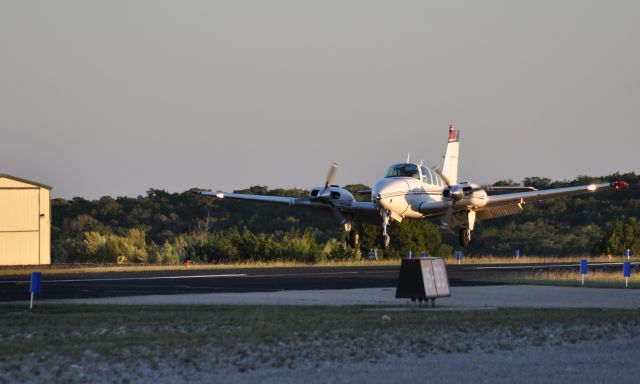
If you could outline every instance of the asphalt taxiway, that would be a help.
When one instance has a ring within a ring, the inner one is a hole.
[[[496,285],[492,286],[463,286],[451,287],[451,296],[436,299],[436,304],[433,308],[417,302],[412,302],[408,299],[396,299],[394,287],[328,290],[282,291],[277,292],[211,293],[167,295],[151,295],[50,300],[49,303],[143,305],[283,305],[312,306],[316,305],[333,306],[367,305],[384,306],[385,310],[421,309],[436,310],[475,310],[513,307],[544,308],[592,308],[631,309],[640,308],[640,294],[635,290],[594,288],[523,285]]]

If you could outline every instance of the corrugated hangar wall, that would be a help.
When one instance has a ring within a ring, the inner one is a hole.
[[[50,193],[51,187],[38,183],[3,174],[0,174],[0,265],[35,265],[51,263],[51,218]]]

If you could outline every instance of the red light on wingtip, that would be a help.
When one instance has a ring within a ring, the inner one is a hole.
[[[629,187],[629,183],[624,181],[615,181],[611,183],[611,186],[615,188],[617,190],[619,190],[623,188],[627,188]]]

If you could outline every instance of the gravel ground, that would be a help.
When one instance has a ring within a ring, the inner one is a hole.
[[[381,383],[432,382],[523,383],[594,383],[615,382],[630,383],[637,382],[637,359],[640,336],[634,338],[580,342],[575,344],[547,345],[539,347],[524,347],[511,350],[476,349],[466,352],[442,353],[432,353],[422,357],[410,356],[389,356],[360,362],[304,361],[285,367],[266,367],[244,370],[234,365],[198,366],[191,364],[182,365],[176,361],[158,364],[140,363],[135,364],[125,363],[106,364],[98,362],[87,363],[93,359],[89,354],[74,362],[60,360],[58,364],[44,369],[35,362],[24,362],[18,367],[0,372],[0,383],[145,383],[152,382],[156,384],[181,382],[200,383],[270,383],[284,384],[291,383],[350,383],[354,382]]]
[[[436,354],[421,358],[403,358],[391,357],[375,362],[366,362],[343,364],[305,365],[289,369],[268,369],[245,372],[213,373],[195,379],[200,381],[247,383],[299,383],[303,381],[307,384],[320,383],[352,383],[356,377],[358,382],[375,383],[441,382],[508,383],[598,383],[611,382],[632,383],[638,381],[637,360],[640,338],[634,339],[591,342],[559,346],[527,347],[511,351],[472,351],[464,353]]]

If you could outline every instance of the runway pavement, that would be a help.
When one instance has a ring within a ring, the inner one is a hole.
[[[40,300],[45,299],[112,297],[142,295],[159,295],[193,293],[248,292],[271,292],[293,290],[316,290],[385,287],[395,285],[399,267],[393,266],[371,267],[302,267],[280,268],[249,268],[227,269],[157,271],[149,272],[130,272],[59,275],[50,276],[43,272],[42,291],[38,296]],[[1,278],[0,283],[0,301],[12,301],[25,299],[28,295],[29,278]]]
[[[87,298],[204,293],[265,292],[319,290],[334,290],[395,287],[400,266],[357,266],[355,267],[297,267],[275,268],[246,268],[182,270],[170,270],[147,272],[120,272],[53,275],[43,271],[42,292],[36,296],[38,300],[74,298]],[[551,269],[578,269],[578,264],[495,265],[448,265],[447,269],[450,283],[453,287],[466,286],[491,285],[491,276],[496,276],[507,271],[512,272]],[[0,281],[0,301],[16,301],[28,299],[29,277],[2,277]],[[593,264],[591,268],[622,268],[617,264],[603,263],[605,264]],[[486,283],[474,282],[480,276]]]

